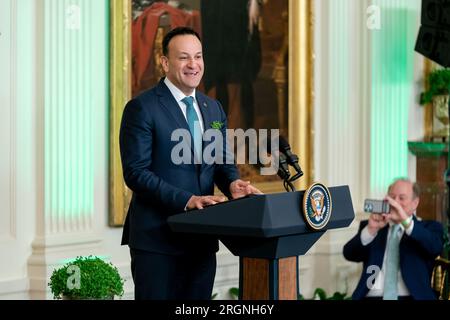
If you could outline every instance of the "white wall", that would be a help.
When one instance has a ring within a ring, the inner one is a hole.
[[[0,118],[2,155],[0,167],[2,176],[1,181],[2,206],[0,218],[0,278],[0,298],[26,298],[29,285],[27,277],[27,259],[31,252],[31,243],[34,234],[35,214],[38,206],[37,191],[37,179],[39,163],[37,159],[37,153],[40,146],[37,140],[37,128],[34,120],[37,116],[35,82],[36,66],[33,55],[27,53],[35,51],[36,40],[35,19],[35,3],[23,0],[4,0],[0,12],[0,70],[0,100],[2,117]]]

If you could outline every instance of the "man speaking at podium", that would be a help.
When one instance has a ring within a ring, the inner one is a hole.
[[[181,27],[172,30],[163,38],[163,55],[160,61],[166,76],[156,86],[136,97],[127,103],[123,114],[120,132],[120,148],[124,179],[127,185],[133,192],[132,198],[123,231],[122,244],[128,244],[130,248],[132,274],[135,287],[135,299],[211,299],[216,267],[216,253],[218,249],[218,242],[216,238],[186,234],[176,234],[171,231],[166,221],[169,216],[190,209],[201,209],[205,206],[225,201],[224,197],[214,196],[214,183],[228,198],[237,198],[260,191],[247,182],[240,180],[238,170],[234,164],[209,164],[193,161],[187,164],[175,164],[172,158],[172,149],[177,143],[170,138],[175,130],[182,128],[190,133],[193,157],[200,160],[204,146],[201,135],[210,128],[220,129],[224,140],[226,136],[226,116],[219,102],[210,98],[196,90],[204,74],[204,66],[201,41],[198,34],[190,28]]]

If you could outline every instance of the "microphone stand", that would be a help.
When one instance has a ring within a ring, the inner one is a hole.
[[[285,189],[287,192],[291,192],[296,191],[296,190],[291,181],[293,181],[292,179],[296,177],[296,174],[294,177],[290,178],[290,174],[289,167],[286,156],[284,154],[280,153],[279,152],[278,157],[279,168],[277,173],[279,177],[283,180],[283,185]]]
[[[289,192],[295,192],[296,190],[296,189],[290,180],[289,179],[287,180],[283,180],[283,185],[286,191]]]
[[[277,174],[283,181],[283,186],[287,192],[295,192],[296,188],[294,187],[293,182],[303,176],[303,172],[298,162],[299,159],[297,155],[293,154],[288,143],[284,138],[280,136],[279,140],[281,144],[278,153],[278,160],[279,168]],[[293,167],[296,172],[294,176],[290,177],[289,166]],[[271,147],[267,148],[271,150]]]
[[[295,192],[296,190],[292,182],[293,182],[299,178],[303,175],[303,172],[301,171],[292,177],[292,178],[284,180],[284,186],[287,192]]]
[[[296,189],[293,184],[294,181],[300,178],[303,174],[302,170],[300,169],[293,177],[289,178],[289,176],[284,178],[283,179],[283,183],[284,187],[287,192],[295,192],[296,190]]]
[[[295,165],[284,154],[280,153],[279,164],[280,167],[278,171],[278,175],[283,181],[283,185],[286,191],[289,192],[295,192],[296,188],[294,187],[293,182],[303,176],[303,172],[298,164],[298,157],[295,155],[291,155],[296,157],[297,161],[295,161]],[[289,165],[290,165],[295,168],[296,172],[295,176],[290,177],[290,172],[288,166]]]

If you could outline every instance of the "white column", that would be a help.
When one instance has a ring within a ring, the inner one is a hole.
[[[47,286],[52,270],[67,259],[81,255],[100,254],[101,237],[94,207],[94,192],[95,138],[96,128],[95,124],[96,108],[103,107],[98,105],[100,93],[94,91],[93,81],[100,65],[104,62],[95,53],[98,34],[93,32],[98,6],[105,11],[104,5],[88,0],[37,0],[37,80],[37,117],[38,135],[37,139],[42,147],[38,153],[39,171],[43,174],[38,175],[38,198],[42,200],[36,214],[36,234],[32,244],[32,254],[28,262],[30,281],[30,293],[32,298],[41,298],[50,297]]]
[[[369,175],[367,160],[368,143],[367,116],[369,110],[367,102],[367,74],[370,70],[367,65],[369,60],[365,52],[366,22],[366,1],[356,0],[318,0],[316,4],[315,35],[315,95],[314,118],[315,181],[320,181],[329,186],[349,185],[355,212],[360,210],[368,184],[366,180]],[[344,292],[347,285],[350,294],[359,275],[358,265],[344,260],[342,249],[347,240],[356,232],[357,220],[349,228],[328,231],[313,247],[306,256],[300,258],[300,289],[306,298],[310,298],[315,288],[320,287],[325,289],[328,294],[338,291]]]
[[[20,268],[26,260],[27,252],[22,243],[28,227],[21,224],[23,216],[18,210],[23,206],[16,201],[21,194],[18,189],[20,174],[27,167],[20,167],[22,171],[18,171],[18,152],[21,156],[17,143],[17,130],[19,123],[17,119],[18,110],[17,81],[17,23],[17,2],[10,0],[2,1],[0,13],[0,71],[0,107],[1,111],[0,126],[0,144],[2,148],[2,155],[0,159],[0,202],[2,206],[0,217],[0,263],[0,299],[11,298],[26,298],[27,282],[23,270]],[[25,85],[22,92],[27,93]],[[13,291],[13,296],[9,293]]]
[[[371,108],[370,125],[371,129],[370,186],[371,196],[379,198],[385,195],[387,186],[391,183],[393,179],[408,174],[408,149],[407,144],[408,138],[423,135],[423,123],[414,128],[414,119],[419,98],[418,92],[414,91],[414,68],[417,67],[417,62],[421,60],[418,54],[414,52],[414,48],[420,23],[420,12],[421,2],[417,0],[373,0],[374,5],[380,8],[382,25],[380,30],[372,33],[371,40],[372,64],[371,91]]]

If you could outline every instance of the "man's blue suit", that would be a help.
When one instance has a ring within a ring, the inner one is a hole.
[[[166,255],[213,254],[218,250],[218,240],[212,237],[178,234],[171,231],[167,223],[167,218],[171,215],[183,212],[188,201],[192,196],[214,195],[214,183],[226,196],[230,197],[229,184],[240,177],[235,164],[193,164],[174,164],[171,158],[172,148],[180,142],[171,140],[172,131],[182,128],[189,132],[188,124],[177,102],[162,79],[158,85],[128,102],[124,110],[120,132],[120,148],[124,178],[127,185],[133,192],[123,231],[122,244],[128,244],[131,249]],[[219,102],[211,99],[196,90],[196,99],[202,114],[205,131],[209,129],[214,121],[224,124],[221,129],[224,139],[226,130],[226,116]],[[209,142],[203,142],[204,149]],[[190,155],[193,160],[193,147]]]
[[[419,221],[414,216],[414,225],[413,230],[410,236],[404,233],[400,243],[400,268],[403,279],[413,299],[418,300],[428,300],[437,299],[431,287],[431,274],[435,258],[441,253],[443,246],[443,232],[442,225],[435,221]],[[364,247],[361,241],[361,232],[368,223],[368,219],[361,222],[358,233],[345,245],[343,251],[344,257],[348,260],[356,262],[363,262],[363,271],[358,284],[351,298],[356,300],[364,298],[367,294],[369,290],[367,283],[369,276],[374,276],[373,269],[367,268],[370,266],[378,266],[380,271],[382,266],[385,250],[389,225],[379,230],[377,235],[372,242]]]
[[[173,164],[171,157],[172,149],[179,141],[171,141],[172,132],[180,127],[190,131],[187,122],[177,103],[162,79],[157,86],[132,100],[125,106],[120,133],[120,145],[123,171],[126,184],[133,192],[132,198],[124,227],[122,243],[136,249],[168,254],[183,254],[200,249],[204,252],[217,250],[217,240],[211,239],[205,243],[203,237],[180,236],[170,231],[166,219],[171,215],[183,212],[190,197],[194,195],[213,195],[215,182],[223,193],[229,196],[229,184],[240,177],[234,165],[217,165]],[[202,113],[205,131],[216,121],[223,123],[222,132],[225,138],[226,115],[218,102],[197,91],[196,98]],[[197,242],[200,237],[202,242]]]

